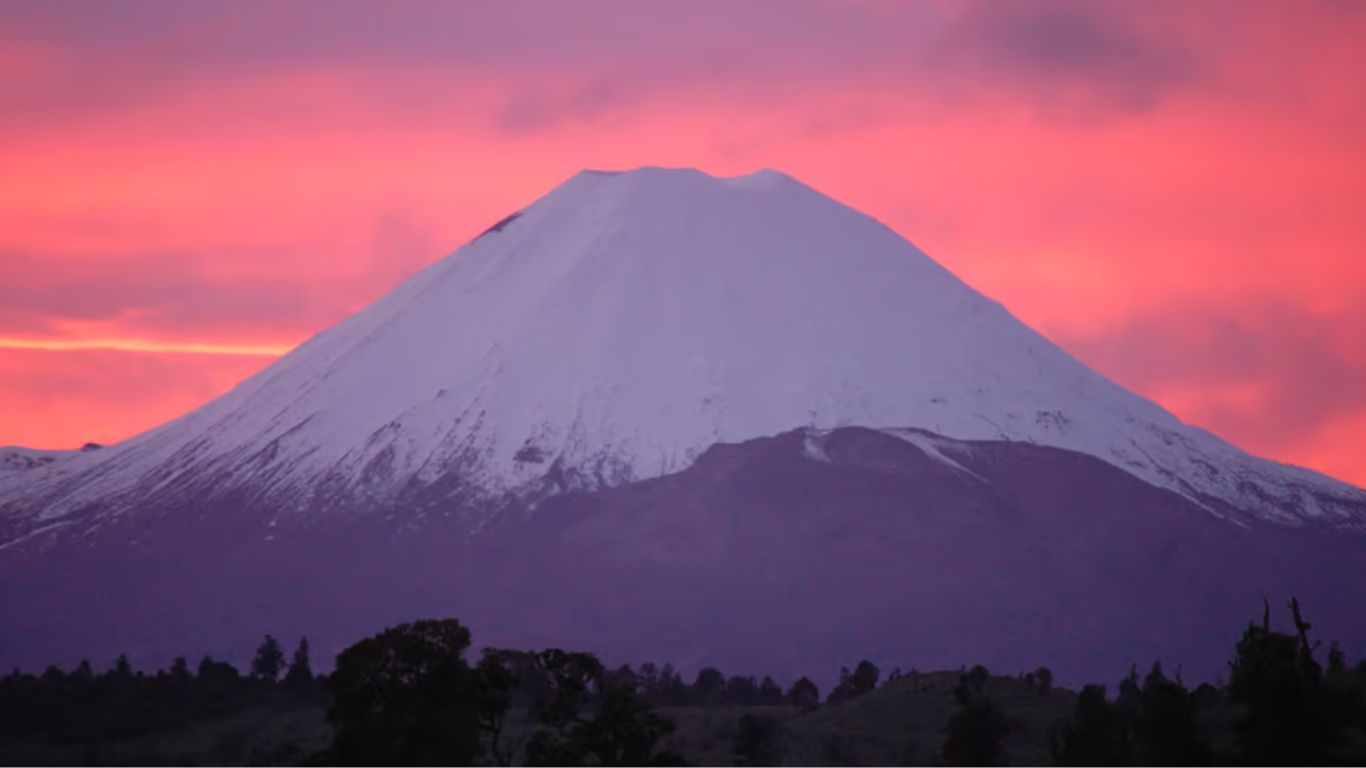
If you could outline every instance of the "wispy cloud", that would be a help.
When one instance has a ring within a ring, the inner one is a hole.
[[[73,339],[51,338],[10,338],[0,337],[0,349],[60,351],[107,351],[215,355],[262,357],[276,357],[288,352],[291,347],[283,345],[243,345],[185,342],[130,338],[89,338]]]
[[[1067,0],[1019,1],[974,3],[952,21],[933,47],[937,70],[946,81],[959,87],[985,82],[1016,90],[1050,108],[1076,102],[1075,107],[1091,110],[1150,110],[1173,90],[1192,85],[1204,73],[1198,51],[1186,49],[1181,41],[1152,28],[1154,14],[1138,13],[1135,6]]]

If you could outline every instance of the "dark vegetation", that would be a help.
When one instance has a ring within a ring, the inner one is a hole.
[[[798,765],[831,764],[1286,765],[1366,763],[1366,661],[1352,668],[1337,647],[1320,648],[1296,601],[1290,602],[1294,634],[1273,631],[1269,607],[1245,630],[1232,653],[1226,682],[1190,687],[1155,663],[1145,675],[1131,669],[1110,694],[1103,685],[1085,685],[1078,694],[1054,686],[1049,670],[995,677],[982,667],[952,673],[882,672],[868,660],[846,670],[823,702],[816,685],[804,677],[783,688],[777,681],[702,669],[688,683],[670,665],[608,668],[592,655],[553,649],[538,652],[487,649],[474,658],[469,631],[455,620],[424,621],[393,627],[344,649],[329,676],[314,676],[305,639],[289,657],[277,639],[266,636],[245,676],[229,664],[206,658],[193,667],[183,658],[155,675],[134,671],[124,657],[98,675],[87,662],[68,672],[53,667],[37,676],[16,672],[0,680],[0,764],[173,764]]]
[[[291,663],[286,664],[278,642],[268,637],[258,652],[247,677],[229,664],[206,656],[195,665],[178,657],[169,668],[150,675],[132,669],[126,657],[121,657],[107,670],[97,675],[87,661],[67,673],[53,666],[38,676],[14,673],[0,679],[0,764],[269,763],[300,762],[319,747],[294,737],[302,727],[324,725],[322,710],[328,700],[322,683],[311,671],[307,642],[301,640]]]

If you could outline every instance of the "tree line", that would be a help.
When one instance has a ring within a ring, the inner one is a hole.
[[[736,713],[731,759],[739,765],[777,765],[783,758],[783,722],[803,712],[839,705],[918,675],[894,670],[886,677],[868,660],[843,671],[823,702],[818,687],[804,676],[785,688],[769,677],[729,676],[708,666],[687,683],[670,664],[608,667],[592,654],[553,649],[529,651],[490,648],[471,658],[471,632],[454,618],[397,625],[342,650],[330,675],[314,675],[305,638],[288,660],[278,640],[266,636],[245,675],[227,663],[206,657],[193,670],[184,658],[153,674],[134,671],[125,656],[99,675],[85,661],[69,673],[53,667],[36,676],[15,672],[0,680],[0,740],[96,743],[170,729],[274,698],[326,707],[332,736],[330,748],[309,758],[314,764],[683,765],[683,756],[661,746],[676,726],[669,713],[678,707],[729,707]],[[1366,764],[1366,661],[1351,667],[1335,644],[1325,651],[1312,638],[1297,601],[1291,601],[1292,634],[1272,629],[1270,607],[1247,627],[1233,650],[1226,682],[1190,687],[1156,663],[1144,676],[1132,668],[1110,695],[1104,685],[1087,685],[1076,695],[1072,713],[1053,726],[1049,740],[1051,759],[1058,765]],[[925,757],[944,765],[1001,765],[1010,761],[1005,744],[1016,726],[990,695],[992,676],[982,667],[961,671],[939,754]],[[1019,677],[1041,696],[1053,695],[1052,674],[1045,667]]]
[[[1169,678],[1158,663],[1141,679],[1135,669],[1119,683],[1116,697],[1111,701],[1102,685],[1086,685],[1078,695],[1074,716],[1058,730],[1054,750],[1055,762],[1064,765],[1105,764],[1204,765],[1234,762],[1246,765],[1366,765],[1366,660],[1351,668],[1338,645],[1330,645],[1321,664],[1317,654],[1321,645],[1309,637],[1311,626],[1303,617],[1297,599],[1288,604],[1295,633],[1282,633],[1271,629],[1271,608],[1265,604],[1260,623],[1250,623],[1235,647],[1226,685],[1203,684],[1190,691],[1178,675]],[[1212,740],[1207,723],[1216,712],[1231,716],[1232,745],[1221,745]]]
[[[68,673],[53,665],[39,675],[24,674],[17,670],[0,679],[0,743],[34,742],[58,745],[99,743],[128,739],[236,711],[266,699],[279,699],[281,694],[311,702],[325,695],[322,679],[315,677],[310,663],[308,640],[302,638],[288,663],[277,639],[267,635],[246,675],[231,664],[205,655],[193,668],[184,657],[176,658],[169,668],[149,674],[134,670],[125,654],[103,673],[96,673],[89,661],[83,661]]]

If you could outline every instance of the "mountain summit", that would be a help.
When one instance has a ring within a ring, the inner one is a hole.
[[[913,649],[929,663],[1034,663],[1108,643],[1085,662],[1110,675],[1155,649],[1206,664],[1205,645],[1178,637],[1234,628],[1270,592],[1319,596],[1341,638],[1366,637],[1366,627],[1347,618],[1362,595],[1338,587],[1363,565],[1366,492],[1312,472],[1251,456],[1091,371],[881,224],[774,170],[723,179],[694,170],[647,168],[626,172],[584,171],[207,405],[126,442],[0,477],[0,662],[125,651],[151,656],[238,648],[266,631],[345,639],[393,619],[452,612],[514,645],[579,642],[632,660],[667,651],[677,663],[764,663],[822,610],[842,622],[793,645],[788,668]],[[1115,606],[1170,612],[1171,635],[1151,636]],[[1055,639],[1047,629],[1085,609],[1086,632]],[[744,637],[716,638],[701,627],[746,627]]]

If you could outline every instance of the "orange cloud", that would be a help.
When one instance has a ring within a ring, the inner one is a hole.
[[[290,347],[278,345],[240,345],[182,342],[169,342],[140,339],[119,339],[97,338],[75,339],[21,339],[0,337],[0,349],[60,351],[88,351],[101,350],[131,352],[174,353],[258,357],[277,357],[289,351]]]
[[[1158,3],[1135,8],[1081,2],[926,4],[756,2],[742,4],[625,4],[567,11],[561,3],[411,4],[381,17],[354,6],[208,10],[172,3],[76,13],[39,6],[0,9],[0,345],[7,380],[0,387],[0,442],[58,445],[129,436],[221,392],[267,359],[367,303],[580,168],[686,164],[725,174],[778,167],[885,222],[987,294],[1112,377],[1261,454],[1303,462],[1366,485],[1366,464],[1349,447],[1366,439],[1355,391],[1366,391],[1358,307],[1366,305],[1365,151],[1359,138],[1366,123],[1366,13],[1347,3]],[[96,365],[107,386],[80,389],[79,365]],[[1244,362],[1218,352],[1235,338]]]

